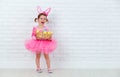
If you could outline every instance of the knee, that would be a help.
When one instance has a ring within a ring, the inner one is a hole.
[[[49,60],[49,56],[47,55],[48,56],[44,56],[46,60]]]

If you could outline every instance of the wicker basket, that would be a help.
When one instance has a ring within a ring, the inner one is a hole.
[[[36,34],[36,38],[42,40],[40,39],[45,40],[51,40],[52,36],[52,32],[50,31],[42,31],[44,32],[37,31]]]

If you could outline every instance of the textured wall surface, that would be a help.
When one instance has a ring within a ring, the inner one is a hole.
[[[35,55],[27,51],[24,46],[24,42],[25,40],[30,38],[31,37],[31,33],[32,27],[36,24],[33,20],[37,15],[36,6],[39,5],[41,6],[44,11],[47,7],[52,7],[52,10],[48,17],[49,21],[48,26],[54,33],[54,37],[57,41],[58,42],[58,46],[56,50],[52,53],[50,54],[52,67],[55,68],[120,68],[120,1],[118,0],[65,0],[1,0],[0,3],[0,68],[34,68],[35,66]],[[41,60],[41,66],[46,69],[45,61],[42,55]]]

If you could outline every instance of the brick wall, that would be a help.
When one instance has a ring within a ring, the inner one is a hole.
[[[48,18],[49,22],[48,26],[54,33],[54,37],[57,41],[58,42],[58,46],[54,53],[50,54],[52,66],[54,68],[120,68],[120,1],[118,0],[99,0],[101,1],[95,0],[63,0],[11,0],[13,1],[7,0],[4,0],[0,1],[0,68],[34,68],[35,66],[35,60],[34,62],[35,55],[27,51],[24,46],[24,42],[25,40],[30,38],[31,34],[32,27],[36,24],[33,20],[37,16],[36,5],[40,5],[44,11],[49,5],[52,9],[52,10]],[[45,61],[43,57],[43,55],[41,59],[42,63],[42,67],[46,69]]]

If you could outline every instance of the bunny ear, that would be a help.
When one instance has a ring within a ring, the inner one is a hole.
[[[49,8],[44,11],[47,16],[51,10],[51,8]]]
[[[37,6],[37,9],[38,13],[42,13],[41,7],[39,6]]]

